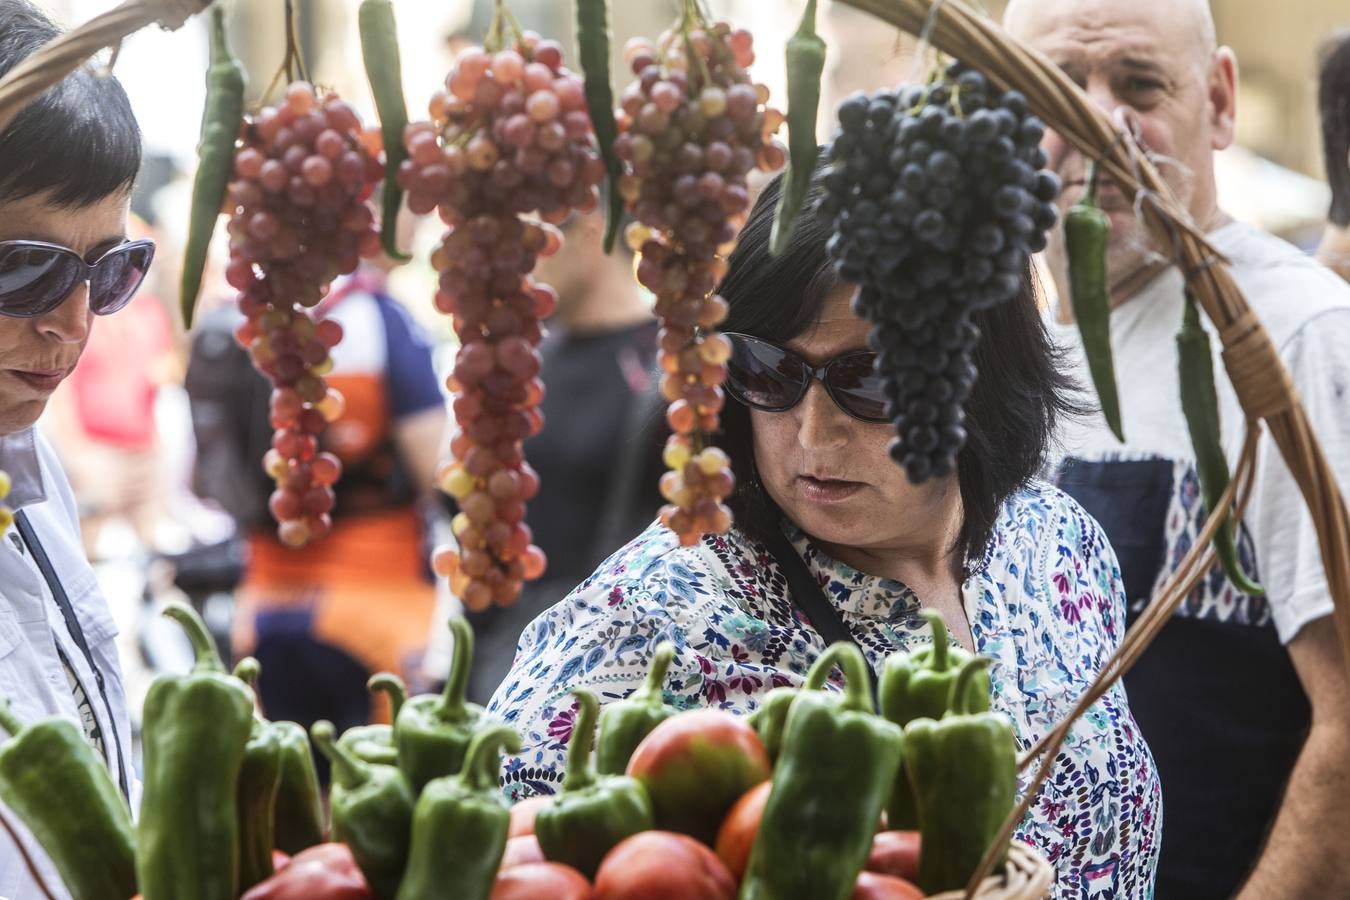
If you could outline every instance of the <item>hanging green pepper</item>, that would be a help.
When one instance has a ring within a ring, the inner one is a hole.
[[[339,738],[338,744],[365,762],[387,765],[398,765],[398,757],[393,725],[379,723],[349,728]],[[406,688],[402,680],[392,673],[382,672],[372,676],[367,683],[368,691],[385,693],[389,699],[391,721],[396,721],[407,698]]]
[[[185,328],[191,328],[210,241],[223,206],[234,165],[235,145],[244,115],[245,76],[243,67],[232,55],[226,39],[223,9],[218,5],[211,10],[211,36],[206,98],[198,149],[198,165],[194,180],[189,226],[180,287],[180,303]]]
[[[535,820],[535,834],[547,860],[568,864],[592,879],[607,852],[629,835],[654,828],[652,806],[646,791],[636,779],[623,775],[597,775],[591,756],[599,704],[596,695],[587,689],[579,688],[571,692],[579,704],[567,750],[566,769],[561,791],[551,804],[540,809]]]
[[[748,721],[760,736],[771,761],[776,761],[782,748],[788,714],[793,702],[802,691],[818,691],[823,687],[835,664],[835,656],[822,653],[808,671],[801,687],[778,687],[768,692],[759,707],[750,714]]]
[[[466,618],[456,617],[450,620],[449,626],[454,636],[453,650],[449,676],[442,694],[427,694],[410,698],[403,704],[394,725],[398,764],[407,776],[416,795],[434,778],[459,772],[469,742],[476,731],[495,720],[485,716],[482,707],[466,702],[465,697],[473,656],[473,632]]]
[[[1092,161],[1087,188],[1080,200],[1066,213],[1064,228],[1070,297],[1090,373],[1106,421],[1117,440],[1124,442],[1123,430],[1110,341],[1110,294],[1106,260],[1110,228],[1109,217],[1096,204],[1096,194],[1099,175],[1099,163]]]
[[[334,725],[321,719],[312,726],[311,733],[315,743],[332,763],[333,785],[329,796],[333,839],[349,845],[377,900],[395,900],[408,857],[414,797],[407,780],[397,768],[365,763],[336,744]]]
[[[661,722],[678,712],[663,702],[663,684],[675,651],[674,645],[666,640],[656,647],[645,684],[624,700],[606,705],[600,714],[598,735],[596,739],[596,769],[599,775],[616,775],[625,773],[630,758],[639,743]]]
[[[248,686],[225,671],[213,639],[199,615],[187,604],[169,603],[163,613],[182,625],[197,657],[193,670],[185,676],[161,675],[151,684],[143,706],[143,789],[137,833],[137,873],[143,900],[235,900],[239,894],[237,882],[240,840],[236,793],[247,745],[253,729],[254,698]]]
[[[622,174],[622,165],[613,147],[618,134],[610,76],[608,0],[576,0],[578,53],[583,73],[588,111],[601,156],[605,164],[608,177],[605,188],[608,199],[607,224],[603,244],[604,252],[610,253],[623,218],[623,199],[618,188],[618,180]]]
[[[803,206],[811,183],[818,151],[816,128],[822,76],[826,58],[826,45],[816,32],[816,0],[808,0],[803,16],[796,31],[786,44],[786,67],[789,99],[787,113],[789,159],[772,225],[770,239],[770,255],[777,256],[785,250]]]
[[[1221,441],[1221,432],[1209,337],[1201,325],[1197,305],[1188,289],[1185,295],[1182,326],[1176,337],[1182,410],[1186,418],[1196,459],[1196,468],[1207,514],[1216,509],[1229,484],[1229,472]],[[1264,594],[1264,588],[1246,575],[1238,559],[1233,523],[1230,515],[1220,526],[1213,539],[1215,552],[1226,575],[1237,589],[1248,595],[1257,596]]]
[[[952,687],[950,708],[941,719],[922,718],[909,723],[904,730],[904,748],[909,778],[917,801],[921,836],[919,886],[928,894],[964,888],[1014,805],[1016,790],[1016,745],[1011,722],[1000,713],[967,709],[970,682],[990,664],[988,658],[976,657],[966,662]]]
[[[467,751],[462,773],[436,779],[426,786],[416,803],[412,832],[412,845],[398,900],[422,900],[433,897],[451,897],[457,900],[489,900],[508,837],[510,822],[509,808],[498,787],[499,758],[503,750],[512,753],[520,751],[519,735],[510,726],[502,725],[477,731]]]
[[[802,690],[791,705],[782,747],[773,773],[773,785],[765,807],[740,894],[742,900],[775,900],[807,896],[816,900],[846,900],[852,895],[856,878],[866,862],[885,800],[889,796],[901,754],[901,728],[875,715],[867,663],[857,645],[837,641],[815,663],[828,673],[836,662],[844,669],[846,682],[843,696],[816,691]]]
[[[364,64],[380,119],[385,155],[385,174],[382,190],[382,212],[381,235],[384,251],[390,258],[402,262],[412,258],[397,247],[397,226],[402,194],[397,178],[400,165],[407,156],[402,137],[408,120],[402,81],[401,60],[392,0],[363,0],[357,13]]]
[[[280,736],[267,721],[255,714],[252,731],[246,746],[236,792],[240,839],[239,890],[245,891],[273,875],[274,821],[282,767],[282,746]],[[255,658],[248,657],[236,664],[233,675],[251,687],[255,686],[261,667]]]
[[[137,891],[133,829],[130,812],[108,771],[77,725],[63,717],[50,717],[26,726],[11,711],[8,700],[0,697],[0,728],[11,736],[0,748],[0,800],[18,816],[47,854],[73,900],[101,900],[130,897]]]
[[[274,848],[292,856],[326,841],[326,829],[312,747],[305,729],[295,722],[280,721],[270,723],[281,746],[281,772],[275,807],[274,822]]]

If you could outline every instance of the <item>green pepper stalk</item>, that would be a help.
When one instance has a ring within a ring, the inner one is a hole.
[[[394,725],[394,735],[399,766],[407,776],[416,796],[431,779],[457,773],[461,767],[468,744],[476,731],[489,724],[497,724],[496,720],[485,715],[482,707],[466,702],[465,698],[473,656],[473,632],[466,619],[456,616],[448,622],[454,638],[450,672],[442,693],[421,695],[408,699],[402,706]]]
[[[1206,511],[1213,514],[1229,484],[1230,474],[1221,443],[1221,431],[1209,336],[1201,325],[1197,305],[1187,289],[1183,309],[1183,324],[1176,337],[1181,401],[1196,459],[1196,467]],[[1238,559],[1232,517],[1227,515],[1212,539],[1215,552],[1225,574],[1237,589],[1250,596],[1264,595],[1264,588],[1246,575]]]
[[[366,762],[385,765],[398,765],[398,756],[393,725],[380,723],[349,728],[338,739],[339,745]],[[372,676],[366,685],[371,693],[382,692],[389,698],[391,721],[396,721],[407,698],[406,688],[403,681],[393,673],[381,672]]]
[[[789,146],[789,162],[783,176],[782,187],[771,230],[770,253],[775,257],[785,250],[803,206],[810,186],[818,152],[816,129],[822,75],[826,59],[826,45],[816,32],[816,0],[809,0],[797,30],[786,45],[786,68],[788,83],[788,100],[787,119]]]
[[[842,699],[817,691],[801,691],[791,705],[782,747],[775,767],[771,792],[767,801],[740,895],[743,900],[777,900],[789,897],[809,897],[815,900],[847,900],[853,893],[856,879],[867,860],[885,799],[890,795],[901,754],[902,733],[900,727],[874,715],[867,663],[857,645],[839,641],[828,648],[816,664],[828,672],[836,661],[845,670],[846,686]]]
[[[239,889],[245,891],[273,875],[272,853],[275,846],[274,821],[282,767],[282,745],[280,736],[267,721],[255,713],[252,730],[246,746],[236,791],[236,802],[240,836]],[[236,664],[233,675],[253,688],[260,674],[260,666],[256,658],[248,657]]]
[[[408,857],[414,797],[407,780],[397,768],[366,763],[336,744],[333,723],[322,720],[312,725],[311,734],[315,743],[332,763],[333,783],[330,795],[332,838],[348,845],[377,900],[395,900]]]
[[[273,820],[274,848],[293,856],[309,848],[325,842],[327,833],[312,746],[304,728],[295,722],[280,721],[269,723],[281,746],[281,771]]]
[[[137,891],[133,828],[129,809],[104,764],[76,724],[62,717],[50,717],[26,726],[13,714],[7,699],[0,699],[0,728],[11,736],[0,748],[0,796],[34,836],[52,862],[73,900],[100,900],[129,897]]]
[[[664,640],[655,650],[647,678],[643,686],[623,700],[607,704],[600,713],[598,735],[596,741],[596,770],[601,775],[617,775],[625,772],[633,752],[641,741],[660,723],[678,711],[663,702],[664,681],[675,652],[674,644]]]
[[[969,684],[991,661],[977,656],[964,664],[951,692],[952,706],[941,719],[919,718],[904,728],[904,748],[909,777],[917,803],[921,836],[919,886],[928,894],[965,888],[1013,807],[1016,795],[1016,745],[1011,722],[1001,713],[968,709]],[[1005,858],[1001,854],[996,865],[1002,866]]]
[[[224,203],[233,168],[236,141],[243,120],[246,79],[243,67],[232,55],[226,39],[223,10],[218,4],[211,12],[210,56],[207,77],[207,97],[204,109],[198,151],[198,165],[194,180],[188,233],[180,286],[180,303],[185,328],[191,327],[211,238]]]
[[[406,262],[412,258],[397,246],[397,227],[402,195],[398,181],[399,167],[407,157],[402,135],[408,121],[406,103],[403,91],[401,62],[392,0],[363,0],[358,11],[358,23],[364,65],[380,119],[385,157],[385,174],[382,189],[381,239],[385,254],[397,262]]]
[[[759,735],[771,760],[776,762],[783,744],[787,719],[792,703],[802,691],[818,691],[823,687],[835,663],[833,654],[822,653],[808,671],[801,687],[786,686],[775,688],[767,693],[759,707],[750,714],[747,720]]]
[[[1106,421],[1117,440],[1124,442],[1122,422],[1110,340],[1110,295],[1107,268],[1107,255],[1110,227],[1109,217],[1095,203],[1100,163],[1092,161],[1087,189],[1079,200],[1066,214],[1064,225],[1065,244],[1071,301],[1092,380]]]
[[[183,627],[195,653],[195,666],[186,676],[161,675],[151,684],[143,708],[143,790],[136,836],[137,875],[143,900],[236,900],[240,838],[236,791],[253,725],[254,700],[249,686],[226,672],[214,642],[199,614],[183,603],[170,603],[163,612]]]
[[[540,809],[535,820],[535,833],[546,859],[572,866],[589,878],[593,878],[604,856],[623,839],[654,827],[652,806],[645,789],[636,779],[623,775],[597,775],[591,756],[599,704],[594,692],[580,688],[571,692],[579,705],[567,751],[566,771],[561,791],[551,804]]]
[[[470,743],[461,774],[435,779],[424,788],[416,803],[412,831],[412,845],[398,900],[421,900],[432,897],[452,897],[456,900],[489,900],[511,827],[509,807],[499,790],[497,777],[502,750],[515,754],[521,748],[518,734],[510,726],[500,725],[479,731]]]

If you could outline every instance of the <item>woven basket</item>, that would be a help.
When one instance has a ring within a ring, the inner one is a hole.
[[[1049,862],[1034,849],[1019,841],[1013,841],[1010,846],[1004,876],[986,878],[973,895],[974,900],[1042,900],[1047,897],[1054,878],[1054,872]],[[927,900],[962,900],[966,895],[965,891],[959,890],[933,895]]]

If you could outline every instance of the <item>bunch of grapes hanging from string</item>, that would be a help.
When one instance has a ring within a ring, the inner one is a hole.
[[[557,304],[553,288],[529,278],[538,258],[558,251],[562,237],[556,226],[574,212],[588,212],[598,205],[596,187],[606,172],[596,149],[581,79],[562,65],[561,45],[519,28],[500,4],[484,48],[469,48],[458,57],[442,90],[430,102],[431,121],[410,124],[404,136],[409,157],[398,174],[413,212],[437,211],[449,227],[431,260],[439,273],[436,307],[448,315],[461,344],[449,382],[458,431],[437,481],[460,505],[452,527],[459,548],[439,548],[432,562],[469,609],[514,602],[524,581],[541,575],[546,562],[524,521],[525,503],[538,492],[538,477],[523,458],[522,442],[542,429],[539,344],[543,320]],[[509,44],[500,37],[507,29],[513,34]]]
[[[998,91],[982,74],[954,62],[926,85],[849,96],[838,108],[839,127],[831,143],[819,212],[832,217],[835,231],[828,248],[842,278],[860,284],[854,308],[875,324],[868,339],[875,352],[897,434],[890,452],[914,483],[952,474],[966,439],[964,405],[978,376],[972,357],[980,336],[973,314],[1020,295],[1030,255],[1042,249],[1057,217],[1054,204],[1060,185],[1039,145],[1045,129],[1018,91]]]
[[[726,270],[722,253],[733,240],[750,204],[747,174],[756,167],[769,172],[784,165],[784,149],[769,137],[783,121],[782,113],[766,107],[768,89],[751,81],[746,69],[754,60],[751,34],[722,23],[706,23],[692,0],[686,0],[679,25],[663,33],[656,43],[636,38],[625,47],[625,59],[636,78],[621,94],[616,151],[626,168],[619,187],[636,221],[629,226],[625,240],[639,256],[636,278],[656,296],[655,311],[660,318],[661,390],[668,403],[667,420],[673,432],[663,455],[669,470],[660,480],[666,503],[660,518],[688,546],[705,533],[726,532],[732,517],[723,502],[735,485],[726,454],[711,443],[724,401],[722,389],[731,344],[715,330],[727,314],[726,302],[712,291]]]
[[[342,338],[340,324],[311,314],[337,276],[354,272],[361,258],[375,256],[380,248],[374,217],[366,202],[381,174],[378,137],[364,131],[354,110],[334,94],[319,94],[311,84],[299,80],[287,87],[283,101],[245,120],[228,195],[230,258],[226,273],[246,321],[235,331],[238,342],[247,349],[256,368],[273,382],[269,419],[275,433],[262,465],[277,485],[269,503],[282,543],[295,548],[323,537],[331,528],[333,486],[342,471],[336,456],[319,450],[319,433],[343,411],[342,395],[328,387],[323,377],[331,368],[330,351]]]

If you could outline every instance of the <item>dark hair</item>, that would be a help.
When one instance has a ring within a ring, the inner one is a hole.
[[[71,209],[89,205],[131,188],[141,164],[141,133],[121,84],[111,76],[102,77],[82,66],[21,111],[0,134],[0,203],[49,193],[54,206]],[[27,0],[0,0],[0,76],[6,73],[60,34],[61,30]]]
[[[1350,226],[1350,31],[1344,31],[1335,35],[1325,44],[1319,74],[1319,104],[1327,179],[1331,190],[1331,204],[1328,217],[1332,224],[1341,227]]]
[[[1037,305],[1034,284],[1029,271],[1020,297],[975,315],[982,335],[973,360],[981,374],[966,405],[968,441],[958,457],[957,475],[963,507],[963,523],[953,548],[967,565],[978,565],[984,557],[999,510],[1006,498],[1042,470],[1057,415],[1078,412],[1069,397],[1074,384],[1062,371]],[[812,212],[821,188],[818,171],[787,250],[775,258],[768,254],[769,236],[783,176],[776,176],[761,193],[729,259],[729,269],[718,289],[731,308],[724,330],[751,334],[776,343],[791,341],[818,320],[827,298],[840,283],[825,250],[832,224]],[[748,409],[731,400],[723,411],[724,447],[731,458],[739,486],[729,501],[738,522],[753,537],[777,527],[779,512],[760,486],[755,468]]]

